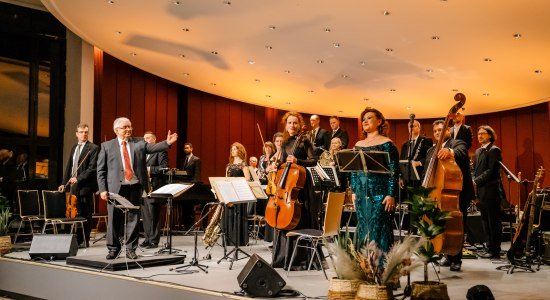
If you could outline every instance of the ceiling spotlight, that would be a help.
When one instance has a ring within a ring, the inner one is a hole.
[[[390,92],[395,92],[397,90],[393,89],[390,89]]]
[[[484,58],[484,61],[486,62],[490,62],[493,60],[490,58]]]
[[[268,50],[272,50],[274,48],[272,46],[268,45],[267,45],[264,47]]]
[[[210,83],[211,86],[216,86],[216,83]]]
[[[426,72],[431,73],[434,71],[431,69],[427,69]]]
[[[265,95],[266,98],[271,98],[271,95]]]
[[[308,93],[314,93],[314,90],[308,90]]]
[[[330,28],[325,28],[324,31],[328,33],[332,31],[331,30]]]
[[[520,33],[516,33],[512,36],[517,39],[518,39],[522,37],[522,34]]]
[[[411,106],[407,106],[406,108],[407,110],[411,110],[414,108]]]
[[[438,36],[432,36],[431,39],[434,40],[438,40],[441,38]]]
[[[324,61],[320,59],[316,61],[318,64],[323,64],[324,62]]]
[[[290,74],[290,70],[284,70],[285,73]]]
[[[133,56],[137,56],[137,53],[133,52],[129,53]]]
[[[189,76],[191,74],[187,73],[183,73],[183,76]]]
[[[388,52],[392,52],[395,51],[391,48],[386,48],[385,50]]]
[[[342,44],[335,42],[337,43],[333,43],[333,46],[336,48],[340,47],[341,45]]]
[[[179,1],[173,1],[173,4],[175,5],[179,5],[182,3]]]
[[[383,15],[386,16],[390,15],[391,13],[388,11],[383,11]]]
[[[254,80],[256,83],[260,83],[262,81],[260,79],[256,79]]]
[[[536,74],[541,74],[542,72],[542,70],[538,69],[534,71]]]
[[[342,74],[341,77],[344,78],[349,78],[349,76],[345,74]]]
[[[368,98],[363,98],[363,101],[368,101],[370,99]]]
[[[249,61],[248,59],[248,63],[251,65],[255,64],[255,61],[250,59]]]
[[[292,102],[287,102],[289,101],[285,102],[286,105],[290,105],[291,103]]]
[[[483,93],[483,96],[489,96],[491,94],[487,93]]]
[[[123,33],[120,31],[115,31],[116,34],[120,35]]]
[[[109,4],[113,4],[116,2],[112,0],[107,0],[107,3]]]
[[[211,51],[211,54],[218,55],[218,52],[216,51]]]
[[[189,28],[182,28],[182,31],[187,32],[191,31],[190,30]]]
[[[231,2],[229,1],[223,1],[223,5],[224,4],[227,6],[231,5]]]
[[[179,54],[180,59],[181,58],[185,58],[185,55],[183,54]]]
[[[269,29],[274,30],[276,29],[276,26],[272,25],[271,26],[270,24]]]
[[[458,92],[458,89],[452,89],[453,92]]]
[[[366,61],[360,61],[360,65],[365,66],[366,65]]]

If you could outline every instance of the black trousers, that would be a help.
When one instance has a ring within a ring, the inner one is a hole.
[[[144,243],[154,244],[158,244],[160,239],[160,215],[162,206],[167,202],[165,199],[152,198],[146,197],[143,199],[143,203],[141,207],[141,215],[143,223],[144,235],[145,238]]]
[[[499,255],[501,250],[501,241],[502,227],[501,218],[500,203],[500,199],[480,199],[480,207],[482,224],[486,239],[486,242],[489,253],[493,254],[495,256]]]
[[[90,194],[86,194],[82,195],[82,194],[77,197],[77,209],[80,216],[86,219],[86,222],[84,222],[84,237],[82,237],[81,231],[77,230],[77,240],[79,244],[85,240],[89,246],[91,228],[93,219],[92,220],[93,208],[93,200],[94,194],[92,193]]]
[[[109,200],[107,207],[108,213],[107,236],[107,248],[111,251],[119,251],[121,248],[121,241],[124,237],[125,230],[126,230],[127,236],[126,242],[128,250],[135,250],[138,246],[140,209],[129,210],[127,216],[127,223],[125,228],[124,226],[125,220],[124,213],[121,209],[114,206],[111,202],[113,200]],[[140,184],[135,184],[133,185],[122,185],[120,190],[119,195],[127,199],[134,205],[140,207],[142,189]]]

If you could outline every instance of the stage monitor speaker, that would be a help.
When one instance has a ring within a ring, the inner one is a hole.
[[[256,254],[253,254],[237,278],[240,287],[249,295],[255,297],[275,297],[286,284],[282,277],[264,260]]]
[[[75,235],[67,234],[38,234],[33,236],[30,249],[29,254],[32,259],[41,258],[47,260],[65,260],[69,256],[75,256],[78,250],[78,246]]]

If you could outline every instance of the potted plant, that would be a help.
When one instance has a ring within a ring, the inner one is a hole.
[[[417,252],[418,257],[424,262],[424,282],[413,282],[411,299],[449,299],[446,288],[446,284],[440,282],[428,281],[428,264],[433,263],[440,259],[442,255],[441,253],[436,253],[433,242],[436,237],[444,232],[446,219],[449,217],[449,213],[439,209],[437,201],[432,200],[429,196],[434,188],[414,187],[408,187],[412,195],[411,200],[404,202],[411,205],[411,214],[417,219],[413,221],[412,226],[418,229],[418,233],[423,237],[423,242]]]
[[[8,234],[8,230],[9,222],[11,215],[8,204],[7,198],[0,194],[0,256],[10,251],[12,246],[11,242],[11,238]]]

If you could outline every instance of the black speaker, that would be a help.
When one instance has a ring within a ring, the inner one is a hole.
[[[39,235],[34,235],[31,244],[29,254],[32,259],[41,258],[48,260],[65,260],[69,256],[75,256],[78,250],[78,246],[75,235],[67,234],[43,234]]]
[[[472,287],[467,291],[467,295],[466,296],[467,300],[493,300],[495,299],[491,291],[487,286],[483,285],[477,285]]]
[[[256,254],[253,254],[237,278],[240,287],[249,295],[255,297],[275,297],[286,284],[282,277],[264,260]]]

